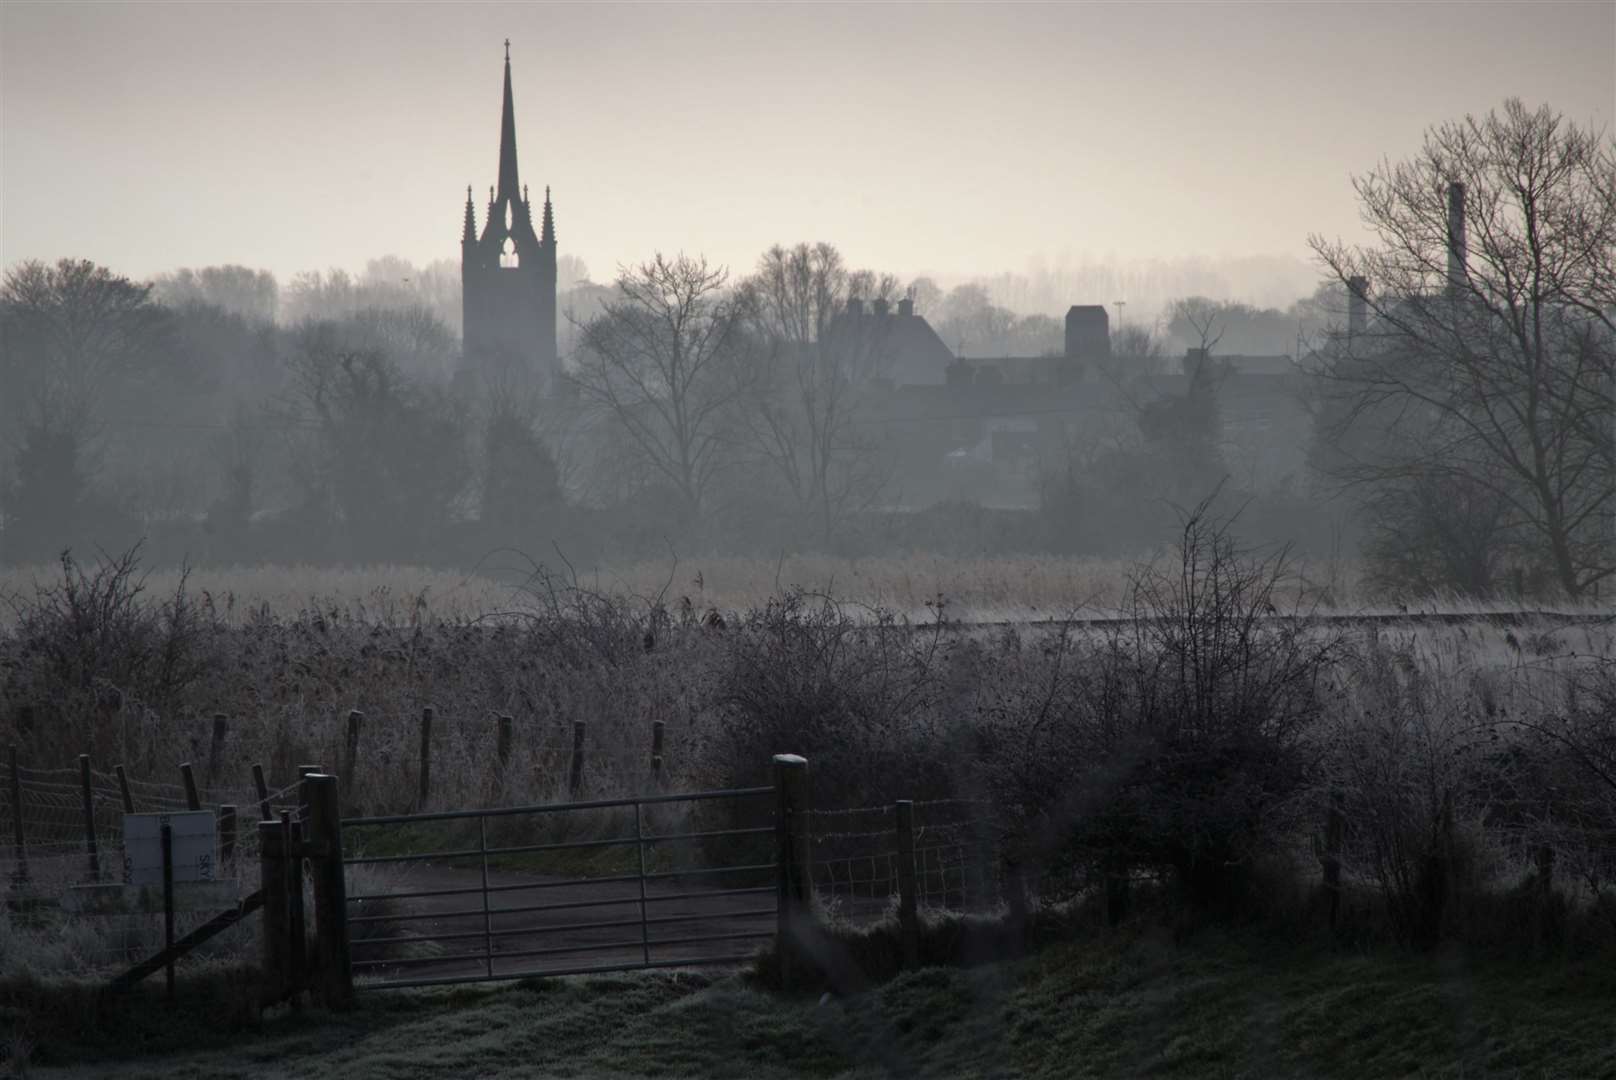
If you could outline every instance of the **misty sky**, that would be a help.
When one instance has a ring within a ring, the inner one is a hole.
[[[417,262],[456,257],[466,184],[483,199],[495,179],[503,38],[511,37],[522,180],[554,187],[561,252],[582,255],[599,281],[619,262],[684,248],[745,269],[770,242],[828,238],[860,265],[947,277],[1097,260],[1304,254],[1307,233],[1356,234],[1349,174],[1413,152],[1426,125],[1489,109],[1511,94],[1608,128],[1616,111],[1616,3],[1267,5],[1175,4],[662,6],[21,4],[0,4],[0,261],[84,255],[137,277],[180,266],[235,262],[289,274],[396,253]]]

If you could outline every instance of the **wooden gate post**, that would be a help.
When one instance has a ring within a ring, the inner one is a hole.
[[[918,958],[918,920],[913,825],[913,800],[898,800],[895,804],[895,814],[897,838],[897,874],[899,890],[899,915],[900,931],[905,968],[915,968]]]
[[[316,928],[316,944],[321,995],[326,1007],[335,1010],[352,1009],[354,1001],[341,829],[340,803],[335,777],[315,775],[304,780],[309,792],[310,818],[307,834],[312,858]]]
[[[801,921],[812,919],[813,901],[808,793],[808,761],[794,753],[773,756],[774,781],[777,799],[776,807],[778,899],[776,947],[782,985],[791,986],[795,955],[802,934]]]
[[[263,973],[266,984],[262,998],[264,1003],[271,1004],[280,1001],[287,988],[290,963],[290,913],[288,901],[288,877],[285,867],[288,833],[277,819],[259,822],[260,872],[260,885],[263,898],[262,939],[263,943]]]
[[[100,882],[100,866],[95,828],[90,759],[87,754],[80,754],[79,759],[82,803],[89,873],[91,882]]]
[[[307,777],[314,774],[324,774],[324,767],[318,764],[299,764],[297,768],[299,783],[298,791],[299,807],[299,816],[305,818],[309,815],[309,806],[308,802],[309,788],[301,782]]]
[[[301,1005],[299,995],[305,988],[307,980],[307,930],[303,898],[303,864],[304,854],[302,821],[293,819],[290,811],[281,811],[281,819],[285,840],[286,856],[283,860],[282,874],[286,878],[288,918],[289,922],[287,980],[294,1010]]]

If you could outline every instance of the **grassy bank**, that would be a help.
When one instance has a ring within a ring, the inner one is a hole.
[[[147,1003],[137,1006],[138,1023],[98,1034],[79,1022],[53,1033],[57,1019],[40,1019],[32,1075],[191,1078],[342,1076],[351,1080],[458,1075],[484,1077],[989,1077],[1237,1076],[1270,1077],[1616,1077],[1616,975],[1605,965],[1554,962],[1529,964],[1459,952],[1354,954],[1265,940],[1254,932],[1208,931],[1178,943],[1162,931],[1136,929],[1058,945],[1012,964],[913,972],[864,995],[830,1000],[774,997],[739,976],[681,973],[559,979],[522,985],[437,992],[371,992],[354,1015],[283,1014],[234,1031]],[[197,1049],[173,1054],[166,1048],[188,1042]]]

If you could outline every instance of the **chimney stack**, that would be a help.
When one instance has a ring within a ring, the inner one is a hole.
[[[863,315],[863,305],[861,299],[855,297],[851,297],[847,300],[846,311],[849,316],[858,317]]]
[[[884,298],[878,298],[873,301],[873,306],[874,314],[878,317],[883,318],[888,315],[889,307],[888,301]]]
[[[899,300],[898,307],[898,315],[906,319],[914,316],[914,301],[910,296]]]
[[[1467,246],[1465,215],[1465,186],[1458,182],[1452,182],[1447,187],[1448,239],[1447,264],[1447,289],[1450,297],[1456,297],[1462,294],[1466,278]]]
[[[1349,295],[1348,299],[1347,328],[1349,339],[1363,334],[1367,327],[1367,299],[1368,279],[1363,276],[1352,276],[1348,282]]]

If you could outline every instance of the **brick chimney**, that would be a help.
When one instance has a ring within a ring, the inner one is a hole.
[[[1349,337],[1355,337],[1364,333],[1367,327],[1367,301],[1368,279],[1363,276],[1354,276],[1349,279],[1348,286],[1349,294],[1348,298],[1347,329]]]
[[[1463,292],[1466,279],[1467,245],[1465,214],[1465,185],[1458,182],[1451,182],[1447,189],[1447,289],[1450,297],[1456,297]]]

